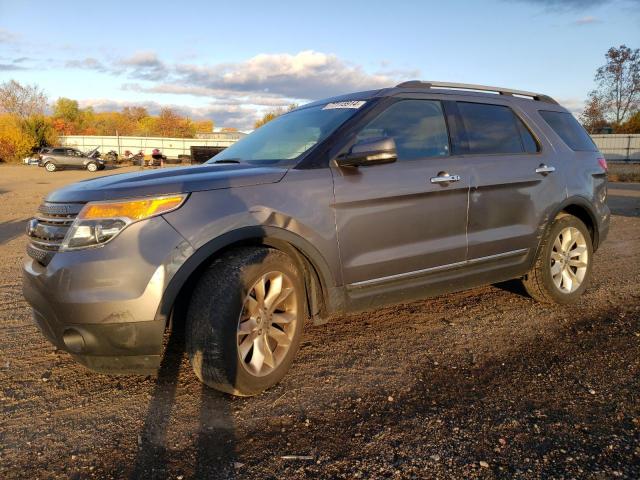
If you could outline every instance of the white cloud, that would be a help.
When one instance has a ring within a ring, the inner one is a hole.
[[[150,114],[157,115],[163,107],[171,108],[179,114],[196,120],[209,119],[213,120],[218,127],[234,127],[244,131],[252,129],[254,123],[261,115],[260,110],[250,106],[227,104],[212,104],[196,107],[152,101],[135,101],[116,100],[100,98],[79,99],[80,108],[92,107],[96,112],[119,111],[128,106],[137,106],[146,108]]]
[[[4,44],[17,43],[19,39],[19,35],[18,34],[3,28],[0,28],[0,44]]]
[[[585,16],[578,19],[573,22],[576,25],[581,26],[596,23],[600,23],[599,19],[593,16]]]
[[[357,90],[379,89],[391,85],[397,80],[387,75],[366,73],[361,66],[347,62],[332,54],[308,50],[292,54],[287,53],[273,54],[259,54],[243,62],[205,66],[184,64],[175,66],[175,75],[179,83],[209,88],[230,90],[240,92],[266,92],[292,98],[316,99]]]
[[[640,5],[640,0],[518,0],[522,3],[528,3],[543,6],[550,10],[571,11],[576,11],[594,7],[600,7],[605,5],[617,3],[630,5],[635,7]]]
[[[574,97],[562,98],[554,97],[555,100],[562,106],[571,112],[574,116],[578,117],[584,109],[585,101],[586,100]]]
[[[162,61],[154,51],[140,51],[126,58],[104,63],[92,58],[66,62],[68,68],[90,69],[116,76],[125,76],[142,83],[122,83],[122,89],[152,95],[184,95],[209,100],[205,105],[197,107],[178,105],[166,105],[195,118],[211,118],[219,125],[250,129],[257,118],[267,110],[355,91],[378,89],[391,86],[405,79],[419,77],[419,72],[392,70],[385,64],[387,71],[383,73],[368,73],[362,66],[343,60],[335,55],[310,50],[295,53],[259,54],[242,62],[210,64],[172,64]],[[83,101],[97,110],[121,109],[133,102],[117,102],[101,99]],[[158,102],[154,101],[134,103],[144,106],[151,112],[155,112],[165,105]]]
[[[145,80],[150,80],[155,81],[164,79],[169,73],[167,66],[160,60],[155,52],[151,51],[140,51],[127,58],[120,60],[114,67],[113,73],[121,73],[120,67],[129,73],[129,77]]]

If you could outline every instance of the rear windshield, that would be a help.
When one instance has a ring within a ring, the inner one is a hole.
[[[538,111],[548,125],[558,134],[568,147],[575,151],[597,151],[597,148],[586,131],[570,113],[550,111]]]

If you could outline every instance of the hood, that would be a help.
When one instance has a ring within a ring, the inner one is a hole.
[[[208,165],[166,168],[157,170],[111,175],[83,181],[76,183],[50,193],[45,199],[51,202],[84,202],[161,195],[257,185],[277,182],[281,180],[287,172],[287,168],[277,167],[264,167],[245,164],[222,164],[218,165]]]

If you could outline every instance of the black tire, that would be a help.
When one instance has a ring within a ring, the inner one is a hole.
[[[231,250],[214,261],[207,269],[197,283],[188,307],[186,326],[186,349],[195,374],[204,384],[221,391],[241,396],[255,395],[278,383],[290,368],[298,349],[306,316],[304,284],[298,269],[289,256],[277,250],[261,247],[243,247]],[[251,374],[241,360],[238,351],[238,325],[244,302],[256,282],[264,275],[272,271],[282,272],[292,281],[297,307],[297,316],[291,336],[291,343],[280,363],[268,374],[261,376]]]
[[[539,251],[536,261],[533,267],[522,280],[524,287],[530,296],[539,302],[548,303],[569,304],[577,302],[589,284],[593,261],[593,250],[591,234],[583,222],[578,218],[563,212],[554,220],[547,233]],[[585,274],[578,288],[571,292],[564,292],[554,283],[551,270],[552,266],[552,255],[554,243],[560,232],[569,227],[573,227],[581,233],[586,241],[586,246],[588,258]]]
[[[86,169],[91,172],[95,172],[99,170],[99,167],[97,163],[95,162],[90,162],[86,164]]]
[[[51,162],[46,162],[44,165],[46,171],[50,172],[51,173],[55,172],[57,169],[57,167],[55,163]]]

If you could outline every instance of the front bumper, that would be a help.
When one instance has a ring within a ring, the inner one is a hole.
[[[133,322],[106,324],[77,324],[62,322],[50,315],[46,316],[34,308],[33,319],[46,338],[57,347],[70,353],[74,359],[86,367],[98,372],[116,374],[152,374],[159,368],[162,351],[162,341],[165,323],[162,319],[143,322]]]
[[[34,321],[51,343],[68,352],[80,363],[94,370],[107,373],[151,373],[158,368],[162,353],[163,337],[168,318],[158,314],[165,288],[173,274],[191,252],[190,246],[161,216],[131,225],[111,242],[100,248],[56,253],[47,267],[28,257],[23,268],[23,290],[25,298],[33,308]]]

